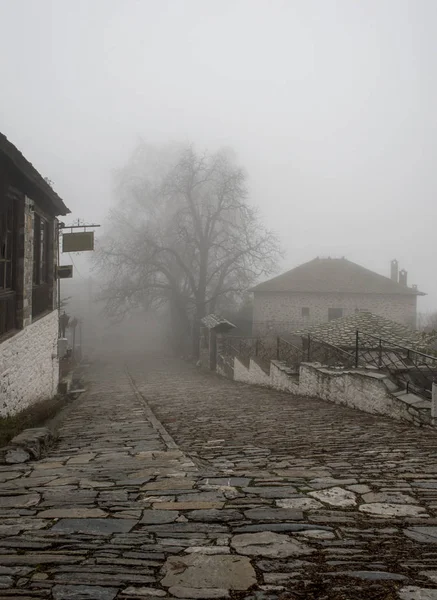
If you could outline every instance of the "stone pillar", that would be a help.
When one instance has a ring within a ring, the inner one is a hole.
[[[437,383],[433,382],[432,387],[432,391],[431,410],[432,424],[437,426]]]
[[[33,280],[33,268],[34,246],[34,210],[33,212],[34,202],[26,196],[24,206],[24,217],[23,244],[24,248],[23,263],[23,327],[29,326],[32,322],[32,302]]]
[[[15,279],[16,300],[17,304],[16,309],[16,322],[19,330],[31,324],[32,320],[33,247],[33,214],[31,208],[32,204],[30,200],[17,190],[11,187],[9,193],[14,195],[17,208],[17,226],[18,232],[16,253],[17,251],[17,267]]]
[[[51,262],[51,266],[49,269],[48,282],[51,288],[52,293],[51,296],[51,308],[54,310],[58,308],[58,285],[57,276],[58,258],[59,236],[58,219],[54,219],[49,222],[50,231],[49,242],[49,253],[48,257]]]

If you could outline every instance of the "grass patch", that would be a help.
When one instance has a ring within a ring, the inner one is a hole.
[[[50,399],[42,401],[36,404],[31,406],[17,414],[13,416],[9,416],[4,418],[0,418],[0,447],[6,446],[11,439],[25,429],[30,428],[43,426],[46,422],[52,419],[68,402],[68,397],[57,395]]]

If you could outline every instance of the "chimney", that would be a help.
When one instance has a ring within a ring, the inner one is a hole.
[[[397,283],[398,281],[398,261],[395,259],[394,258],[391,262],[391,272],[390,276],[391,280]]]
[[[399,284],[404,286],[407,287],[407,271],[404,269],[402,269],[399,273]]]

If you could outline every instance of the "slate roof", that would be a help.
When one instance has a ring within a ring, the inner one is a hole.
[[[59,196],[44,179],[35,168],[13,144],[9,141],[5,135],[0,132],[0,156],[6,157],[6,159],[21,176],[25,180],[27,189],[23,190],[30,196],[34,195],[41,196],[52,205],[56,215],[67,215],[70,211]]]
[[[325,293],[388,294],[411,295],[426,295],[416,289],[405,286],[363,267],[344,258],[337,259],[333,258],[316,258],[285,273],[260,284],[249,290],[256,293],[263,292]]]
[[[201,319],[202,324],[208,329],[218,331],[216,332],[227,331],[235,328],[235,325],[234,325],[224,318],[214,314],[211,314]]]
[[[425,352],[430,349],[429,336],[401,324],[369,312],[360,312],[353,315],[333,320],[322,324],[311,326],[296,332],[299,336],[309,334],[322,341],[324,341],[336,346],[347,347],[354,347],[356,342],[356,331],[376,336],[388,342],[391,342]]]

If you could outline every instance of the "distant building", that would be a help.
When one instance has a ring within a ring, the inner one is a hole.
[[[57,215],[65,215],[70,212],[61,199],[31,164],[5,136],[0,133],[0,416],[14,414],[36,402],[53,396],[57,391],[59,375],[59,365],[57,348],[58,326],[56,279],[58,236]]]
[[[391,261],[391,278],[382,276],[346,259],[317,258],[258,285],[251,290],[254,294],[253,335],[264,335],[291,332],[313,324],[322,323],[363,311],[367,311],[406,325],[415,328],[417,315],[417,297],[424,294],[418,291],[416,286],[408,287],[406,270],[399,271],[397,261]]]

